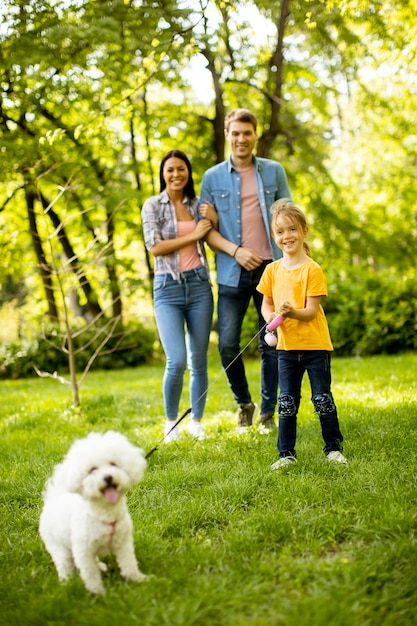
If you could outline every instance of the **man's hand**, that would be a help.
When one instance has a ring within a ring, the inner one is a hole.
[[[239,247],[236,252],[234,257],[241,266],[248,271],[253,270],[260,266],[264,260],[252,249],[243,247]]]

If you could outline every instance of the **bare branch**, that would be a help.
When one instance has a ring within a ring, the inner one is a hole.
[[[61,383],[70,386],[71,382],[67,380],[58,374],[56,371],[52,373],[47,372],[39,370],[34,364],[33,367],[35,371],[39,377],[47,378],[51,378],[57,380]]]
[[[0,207],[0,212],[4,211],[4,210],[9,202],[11,201],[18,192],[24,189],[24,185],[20,185],[22,186],[17,187],[6,199],[2,205]]]
[[[93,363],[97,357],[100,353],[105,344],[109,341],[113,334],[114,329],[120,320],[118,318],[114,318],[112,326],[109,332],[91,356],[87,363],[81,376],[79,380],[79,386],[81,385]]]

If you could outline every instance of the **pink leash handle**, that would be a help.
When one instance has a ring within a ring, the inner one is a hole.
[[[266,327],[266,329],[268,332],[272,332],[273,331],[283,322],[285,318],[281,315],[279,315],[271,321]]]

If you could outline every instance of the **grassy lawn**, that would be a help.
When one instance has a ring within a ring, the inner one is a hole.
[[[161,386],[163,365],[119,371],[90,373],[81,389],[82,413],[71,411],[71,391],[50,378],[0,382],[1,424],[0,462],[1,494],[0,625],[118,626],[323,626],[404,626],[417,623],[417,354],[333,360],[333,389],[344,437],[348,466],[331,466],[323,456],[319,424],[312,410],[306,380],[300,412],[297,447],[299,464],[280,473],[271,473],[270,464],[277,459],[276,435],[261,435],[254,430],[244,435],[235,434],[235,407],[215,351],[210,358],[210,383],[206,419],[207,439],[196,443],[184,432],[177,443],[161,444],[163,429]],[[147,451],[157,444],[144,479],[128,497],[135,528],[135,548],[141,570],[153,577],[140,585],[123,581],[111,559],[105,579],[106,597],[90,597],[78,577],[61,586],[52,563],[41,542],[37,531],[44,482],[73,441],[93,430],[103,431],[111,428],[122,432]],[[255,402],[258,398],[258,361],[246,361]],[[181,411],[188,409],[186,393]]]

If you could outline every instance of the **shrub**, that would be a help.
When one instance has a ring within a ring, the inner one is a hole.
[[[417,277],[413,272],[408,275],[398,275],[394,271],[382,273],[353,269],[329,281],[329,297],[325,303],[325,308],[335,349],[339,355],[368,355],[386,353],[395,353],[417,349]]]
[[[42,332],[28,340],[3,344],[0,348],[0,378],[23,378],[34,374],[34,366],[41,371],[54,372],[68,372],[68,364],[67,343],[63,336],[62,331],[55,325],[48,325]],[[131,367],[150,362],[154,355],[155,331],[145,327],[138,321],[127,326],[121,325],[115,329],[112,335],[93,362],[92,369],[119,369],[125,367]],[[77,371],[82,372],[86,366],[91,356],[100,345],[108,331],[103,327],[100,334],[96,326],[88,330],[77,329],[78,333],[73,330],[76,366]]]

